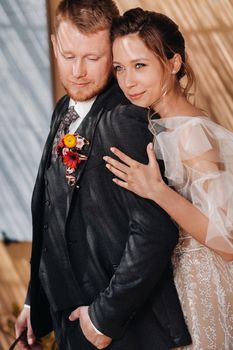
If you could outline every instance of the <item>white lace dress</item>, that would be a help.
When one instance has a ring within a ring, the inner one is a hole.
[[[208,247],[217,249],[223,252],[233,252],[233,133],[216,124],[206,117],[171,117],[152,121],[150,128],[155,137],[155,150],[157,158],[163,159],[165,164],[165,174],[171,186],[182,195],[188,199],[209,218],[209,222],[206,240],[206,246],[202,245],[180,229],[180,238],[173,257],[174,273],[175,281],[186,321],[192,337],[193,344],[182,349],[192,350],[233,350],[233,263],[225,261]]]

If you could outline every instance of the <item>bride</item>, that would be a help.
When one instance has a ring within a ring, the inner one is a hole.
[[[113,180],[116,184],[143,197],[154,201],[169,213],[180,227],[180,239],[173,256],[174,278],[185,317],[194,343],[184,349],[203,350],[233,350],[233,262],[233,189],[233,134],[215,123],[202,111],[189,102],[189,90],[194,78],[191,68],[188,64],[185,52],[185,43],[177,25],[165,15],[136,8],[128,11],[114,21],[112,31],[113,53],[113,61],[116,78],[126,97],[133,103],[142,107],[149,107],[157,118],[150,118],[149,127],[154,136],[154,147],[149,143],[147,150],[149,161],[147,165],[139,163],[115,147],[110,149],[122,162],[108,156],[104,157],[108,169],[116,176]],[[157,158],[163,160],[168,184],[163,181],[156,159],[155,153]],[[186,80],[186,86],[181,83],[183,76]]]

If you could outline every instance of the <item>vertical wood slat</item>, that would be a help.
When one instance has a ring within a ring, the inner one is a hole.
[[[64,95],[66,93],[65,92],[60,82],[60,81],[57,68],[56,61],[53,51],[52,46],[52,42],[51,44],[51,48],[50,52],[51,60],[51,68],[52,74],[53,80],[52,78],[53,84],[53,89],[54,103],[56,103],[60,97]],[[49,40],[51,34],[54,33],[54,23],[53,25],[54,20],[54,16],[56,8],[59,2],[59,0],[51,0],[47,2],[48,23],[49,33]]]
[[[14,305],[21,309],[23,306],[26,294],[29,277],[29,259],[31,247],[31,243],[17,243],[7,246],[4,245],[2,241],[0,241],[0,314],[0,350],[7,350],[13,341],[12,334],[15,332],[11,328],[11,336],[2,331],[2,326],[7,332],[9,331],[8,322],[10,320],[14,321],[14,317],[12,313]]]

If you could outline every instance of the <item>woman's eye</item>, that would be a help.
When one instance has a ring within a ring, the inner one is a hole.
[[[145,64],[141,63],[136,63],[135,65],[136,69],[139,69],[146,66]]]
[[[114,70],[115,72],[119,72],[123,71],[123,67],[119,65],[115,66],[114,65]]]

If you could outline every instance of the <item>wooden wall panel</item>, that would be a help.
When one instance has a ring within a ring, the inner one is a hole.
[[[196,74],[198,87],[196,101],[197,105],[207,110],[216,121],[228,128],[233,130],[233,59],[233,0],[175,0],[118,0],[117,1],[121,13],[130,8],[139,6],[145,9],[161,12],[169,16],[178,23],[186,39],[187,45],[187,51],[193,68]],[[64,93],[59,84],[57,74],[55,74],[54,84],[55,94],[55,101]],[[57,0],[50,0],[50,18],[52,18],[54,9],[59,1]]]
[[[16,318],[16,314],[18,314],[22,308],[24,303],[26,294],[29,277],[30,264],[29,264],[31,248],[31,244],[28,242],[14,243],[6,246],[1,240],[0,243],[0,254],[1,258],[0,263],[0,350],[4,350],[9,349],[10,344],[12,344],[14,340],[14,325]]]
[[[53,81],[53,90],[54,102],[56,102],[59,98],[65,94],[65,92],[60,82],[57,69],[56,62],[53,52],[51,40],[50,41],[50,45],[51,51],[50,49],[51,57],[51,65]],[[54,21],[53,21],[56,8],[59,2],[59,0],[51,0],[47,2],[47,7],[49,26],[50,34],[54,33]]]

